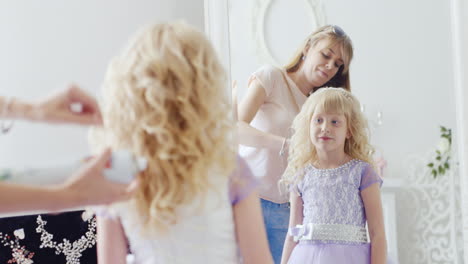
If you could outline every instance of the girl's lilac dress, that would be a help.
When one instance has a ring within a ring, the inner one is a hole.
[[[349,264],[365,264],[370,263],[370,245],[367,240],[366,217],[363,202],[360,195],[361,191],[375,183],[382,184],[382,180],[368,163],[355,159],[337,168],[331,169],[318,169],[309,164],[304,170],[304,177],[296,187],[303,200],[303,224],[290,229],[289,234],[299,241],[292,253],[288,263],[305,264],[309,263],[332,264],[344,263]]]

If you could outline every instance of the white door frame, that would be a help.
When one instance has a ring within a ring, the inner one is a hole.
[[[230,45],[229,12],[229,4],[228,0],[204,0],[205,22],[205,32],[217,51],[220,59],[227,73],[228,83],[227,90],[228,88],[230,92],[231,76]],[[229,91],[229,97],[231,94]]]
[[[466,26],[468,22],[468,4],[467,0],[451,0],[452,37],[453,47],[453,65],[455,85],[455,92],[457,123],[457,135],[456,139],[459,159],[459,171],[461,187],[461,210],[462,210],[464,262],[468,264],[468,180],[467,176],[468,154],[468,105],[464,102],[468,102],[468,92],[463,88],[468,88],[466,76],[468,76],[468,66],[466,62],[468,59],[468,50],[465,48],[468,47],[468,27]]]

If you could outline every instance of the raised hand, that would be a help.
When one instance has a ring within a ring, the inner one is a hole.
[[[31,111],[30,115],[32,120],[53,123],[73,123],[83,125],[102,125],[102,118],[98,104],[94,98],[76,85],[71,85],[66,89],[58,92],[36,103],[31,104]]]

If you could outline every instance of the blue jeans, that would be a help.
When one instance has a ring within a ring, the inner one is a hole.
[[[282,252],[284,243],[288,230],[289,216],[290,212],[289,203],[278,204],[267,200],[261,199],[261,203],[263,214],[270,250],[272,254],[275,263],[279,264],[281,261]]]

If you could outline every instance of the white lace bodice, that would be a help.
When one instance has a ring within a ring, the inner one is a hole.
[[[382,181],[369,164],[360,160],[355,159],[337,168],[331,169],[318,169],[309,164],[304,171],[304,177],[297,187],[303,201],[303,207],[304,223],[325,224],[334,224],[349,225],[361,227],[365,227],[366,221],[364,206],[360,193],[364,189],[377,181],[380,185]]]

